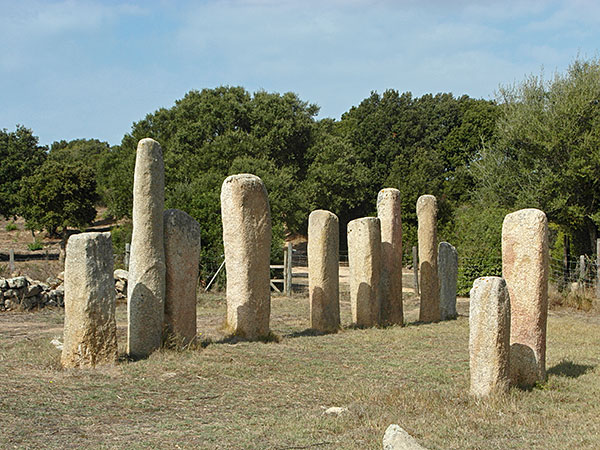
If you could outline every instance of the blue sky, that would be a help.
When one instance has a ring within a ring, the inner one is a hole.
[[[17,123],[31,128],[44,145],[60,139],[97,138],[117,145],[134,122],[161,107],[170,107],[189,90],[239,84],[251,92],[261,89],[278,92],[295,91],[302,99],[321,106],[319,118],[339,116],[373,92],[391,88],[419,96],[426,93],[448,92],[492,99],[498,86],[520,81],[528,74],[563,72],[578,55],[584,58],[597,57],[600,44],[600,2],[578,0],[570,1],[458,1],[277,0],[132,1],[60,0],[0,0],[0,128],[14,130]]]

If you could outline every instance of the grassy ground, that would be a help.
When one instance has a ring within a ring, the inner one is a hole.
[[[598,448],[600,444],[600,326],[599,316],[565,310],[550,313],[548,332],[548,383],[531,391],[513,389],[507,397],[478,403],[469,397],[467,301],[459,302],[460,319],[436,324],[415,324],[418,305],[413,297],[405,301],[409,326],[366,330],[346,329],[334,335],[312,336],[306,332],[308,313],[307,298],[274,297],[272,304],[272,329],[280,338],[279,343],[219,343],[225,308],[223,296],[201,295],[198,307],[198,325],[204,339],[214,342],[201,349],[161,350],[142,362],[123,361],[115,367],[92,370],[62,370],[59,365],[59,352],[49,341],[62,335],[62,310],[45,310],[33,313],[5,313],[0,315],[0,448],[196,448],[225,449],[380,449],[383,432],[390,423],[398,423],[427,448]],[[125,306],[118,306],[119,343],[125,344]],[[338,416],[323,415],[324,409],[333,406],[347,407],[348,411]],[[349,304],[342,298],[343,322],[349,324]]]

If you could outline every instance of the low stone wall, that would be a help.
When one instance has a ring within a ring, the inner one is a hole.
[[[50,278],[43,282],[32,279],[26,276],[21,276],[10,278],[0,278],[0,311],[21,310],[30,310],[36,308],[42,308],[47,306],[64,307],[64,287],[61,274],[56,278]],[[115,288],[117,301],[126,298],[128,272],[123,270],[115,270],[114,274],[115,282]]]

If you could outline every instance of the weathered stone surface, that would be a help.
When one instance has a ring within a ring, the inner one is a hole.
[[[238,174],[226,178],[221,188],[221,203],[227,284],[227,324],[233,333],[252,340],[269,334],[270,305],[270,265],[271,219],[267,192],[261,178],[250,174]]]
[[[548,239],[548,225],[545,213],[536,209],[523,209],[507,215],[504,220],[502,232],[502,245],[503,275],[509,290],[511,306],[511,340],[510,360],[511,382],[521,386],[529,386],[546,379],[545,357],[546,353],[546,333],[548,302],[548,280],[549,262]]]
[[[63,367],[94,366],[100,364],[112,364],[117,362],[117,344],[115,310],[115,296],[113,272],[113,250],[110,233],[94,233],[73,234],[69,239],[66,252],[65,267],[65,305],[64,344],[61,359]]]
[[[386,188],[379,192],[377,200],[377,214],[381,224],[382,260],[380,288],[379,292],[381,309],[380,314],[380,325],[403,324],[402,276],[402,236],[401,203],[400,191],[393,188]]]
[[[164,212],[164,234],[166,273],[165,311],[164,322],[167,333],[176,339],[178,343],[187,344],[194,340],[196,336],[196,290],[198,277],[201,242],[200,236],[201,230],[197,221],[186,213],[176,209],[169,209]]]
[[[308,256],[309,278],[309,292],[311,328],[323,332],[329,332],[336,331],[340,326],[339,287],[339,221],[336,215],[328,211],[322,210],[316,210],[310,213],[308,224]]]
[[[510,299],[505,280],[499,277],[484,277],[476,279],[470,293],[470,310],[469,323],[470,337],[469,341],[470,359],[470,391],[472,395],[481,398],[494,394],[507,392],[509,385],[510,319]]]
[[[113,274],[115,279],[123,280],[127,281],[129,276],[128,271],[121,269],[116,269]]]
[[[138,144],[134,177],[133,200],[133,227],[128,285],[128,338],[127,353],[134,357],[145,357],[161,346],[164,312],[165,280],[165,265],[163,231],[164,193],[164,167],[161,146],[153,139],[142,139]]]
[[[19,276],[21,277],[10,278],[6,280],[9,288],[14,289],[19,289],[23,288],[27,286],[27,281],[25,277]]]
[[[438,277],[440,288],[440,316],[441,320],[453,319],[457,317],[456,302],[458,270],[458,255],[454,246],[446,242],[440,242],[438,249]]]
[[[366,217],[353,220],[348,223],[348,250],[350,281],[350,295],[352,315],[352,319],[355,324],[362,327],[369,327],[378,325],[380,310],[378,289],[379,289],[381,266],[381,235],[379,218],[371,217]]]
[[[419,320],[423,322],[431,322],[440,320],[439,287],[437,265],[437,204],[435,196],[431,195],[424,195],[418,198],[416,207],[418,219],[418,239],[419,257],[420,287],[421,292]]]
[[[425,448],[420,445],[414,438],[398,425],[392,423],[386,430],[383,439],[383,450],[424,450]]]

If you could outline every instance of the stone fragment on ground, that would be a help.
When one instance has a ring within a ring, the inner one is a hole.
[[[424,450],[425,448],[418,443],[415,439],[397,424],[390,424],[386,430],[383,439],[383,450]]]

